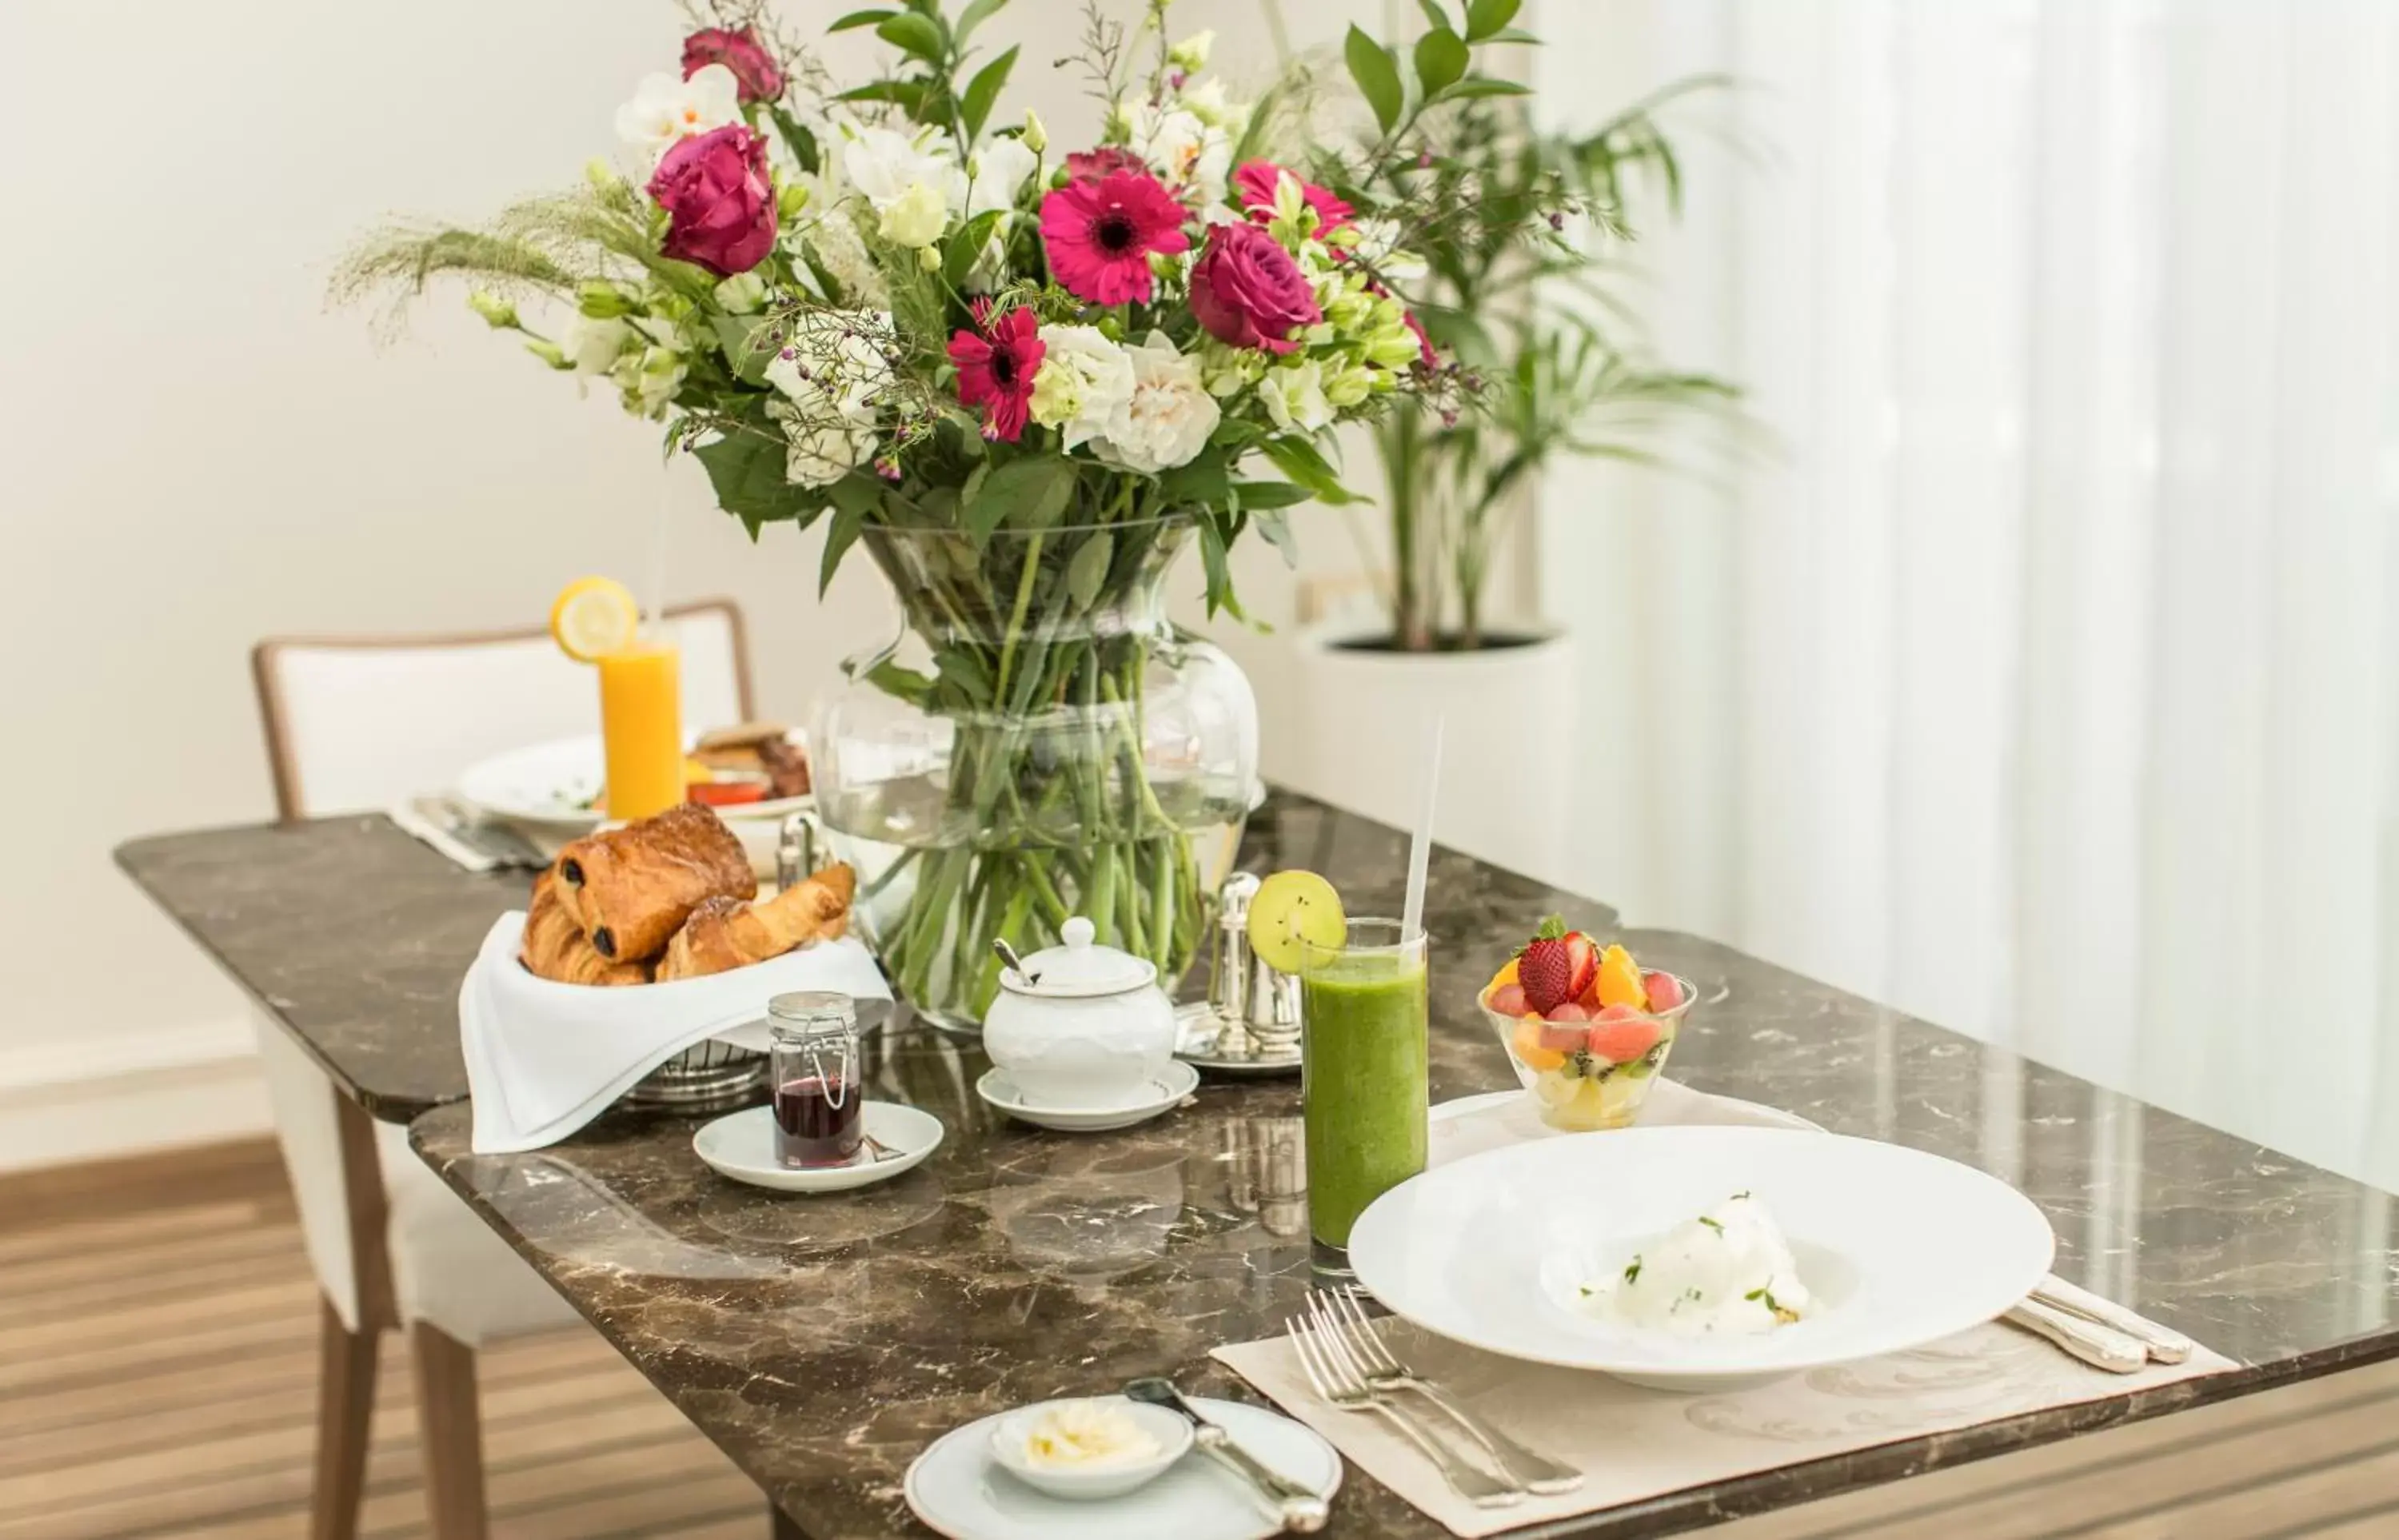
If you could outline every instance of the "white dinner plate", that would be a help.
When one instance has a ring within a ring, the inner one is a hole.
[[[552,829],[587,831],[606,822],[605,815],[590,805],[604,784],[604,753],[600,736],[585,736],[520,748],[478,762],[461,774],[456,790],[461,798],[491,816]],[[805,795],[715,808],[726,821],[779,820],[790,813],[814,807],[813,796]]]
[[[890,1153],[888,1158],[874,1159],[870,1147],[862,1144],[858,1157],[847,1166],[813,1169],[783,1168],[775,1157],[773,1107],[760,1105],[711,1121],[695,1133],[692,1145],[702,1161],[724,1176],[745,1183],[781,1192],[826,1193],[848,1190],[892,1179],[923,1163],[942,1143],[944,1128],[938,1116],[904,1104],[869,1100],[860,1108],[863,1132]]]
[[[909,1468],[903,1488],[908,1505],[921,1520],[949,1540],[1123,1540],[1132,1535],[1160,1540],[1265,1540],[1281,1531],[1238,1479],[1195,1451],[1159,1477],[1125,1496],[1079,1502],[1044,1495],[1008,1474],[991,1454],[990,1437],[1002,1413],[956,1428],[928,1448]],[[1223,1425],[1236,1441],[1268,1466],[1330,1499],[1342,1475],[1340,1457],[1325,1440],[1304,1425],[1260,1407],[1193,1396],[1193,1407]]]
[[[1509,1145],[1439,1167],[1383,1195],[1356,1223],[1348,1254],[1361,1285],[1395,1313],[1430,1331],[1486,1351],[1536,1362],[1600,1371],[1643,1385],[1689,1391],[1728,1388],[1923,1345],[1996,1317],[2028,1294],[2050,1269],[2054,1237],[2040,1209],[2007,1184],[1970,1167],[1905,1147],[1833,1134],[1767,1128],[1687,1126],[1602,1131]],[[1652,1240],[1740,1192],[1755,1194],[1784,1230],[1817,1310],[1763,1335],[1690,1339],[1598,1319],[1574,1307],[1579,1286],[1616,1275]]]

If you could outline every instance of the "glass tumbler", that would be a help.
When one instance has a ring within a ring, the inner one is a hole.
[[[1429,1006],[1427,938],[1420,930],[1410,936],[1398,920],[1351,919],[1343,946],[1327,948],[1304,943],[1300,973],[1306,1172],[1312,1238],[1339,1256],[1320,1259],[1320,1271],[1346,1271],[1346,1250],[1355,1221],[1376,1197],[1426,1169],[1429,1136]]]

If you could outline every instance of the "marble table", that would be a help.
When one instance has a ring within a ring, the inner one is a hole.
[[[951,1130],[936,1158],[904,1179],[835,1201],[784,1200],[714,1179],[688,1151],[694,1119],[618,1111],[550,1151],[499,1158],[470,1154],[467,1108],[441,1106],[413,1125],[419,1154],[770,1495],[782,1533],[823,1538],[920,1533],[900,1494],[906,1466],[934,1436],[991,1410],[1162,1372],[1208,1394],[1248,1395],[1206,1352],[1278,1331],[1309,1287],[1294,1083],[1205,1083],[1190,1105],[1123,1134],[1067,1138],[1006,1123],[970,1094],[985,1061],[973,1047],[903,1021],[870,1047],[875,1092],[935,1110]],[[2057,1270],[2232,1356],[2240,1371],[1691,1490],[1539,1532],[1607,1536],[1665,1534],[2399,1354],[2392,1201],[2373,1190],[1687,935],[1623,931],[1646,963],[1680,971],[1723,998],[1695,1015],[1675,1049],[1678,1079],[1789,1108],[1831,1128],[1928,1148],[1999,1172],[2039,1202],[2058,1228]],[[278,839],[258,831],[181,837],[283,860],[278,877],[250,871],[232,849],[156,842],[128,852],[128,865],[305,1040],[362,1094],[397,1106],[373,1072],[411,1060],[410,1087],[454,1060],[440,952],[454,980],[502,890],[426,869],[386,826],[355,821]],[[1444,852],[1431,881],[1436,1099],[1512,1085],[1503,1056],[1472,1006],[1471,987],[1545,906],[1606,928],[1609,912]],[[1280,794],[1252,825],[1245,864],[1314,866],[1366,910],[1392,899],[1398,836],[1362,820]],[[381,885],[410,917],[373,942],[348,942],[293,884]],[[1352,1468],[1330,1533],[1415,1537],[1443,1533]],[[328,964],[293,959],[281,923],[315,945],[351,945],[360,973],[345,989]],[[442,893],[474,918],[425,912]]]

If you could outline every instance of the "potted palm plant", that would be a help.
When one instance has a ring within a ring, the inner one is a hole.
[[[1309,702],[1306,775],[1363,809],[1398,821],[1413,806],[1423,715],[1440,709],[1457,725],[1488,718],[1495,701],[1544,701],[1553,743],[1568,742],[1577,691],[1567,640],[1536,615],[1491,608],[1501,559],[1544,470],[1585,457],[1654,464],[1660,431],[1674,417],[1725,410],[1737,394],[1726,381],[1658,364],[1620,287],[1636,205],[1679,212],[1682,166],[1658,115],[1670,101],[1717,82],[1699,77],[1672,86],[1581,134],[1542,131],[1521,95],[1495,91],[1448,102],[1430,134],[1439,152],[1397,161],[1339,149],[1321,152],[1317,174],[1345,195],[1379,202],[1403,190],[1424,216],[1394,241],[1422,260],[1388,275],[1438,347],[1463,365],[1467,399],[1393,412],[1366,428],[1383,469],[1389,569],[1376,577],[1376,615],[1319,621],[1299,636]],[[1539,833],[1566,804],[1568,756],[1531,753],[1513,736],[1452,732],[1444,776],[1463,793],[1443,798],[1444,833],[1456,843],[1522,868],[1540,865]],[[1416,73],[1447,67],[1417,49]]]

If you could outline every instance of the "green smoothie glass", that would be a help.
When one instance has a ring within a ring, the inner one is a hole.
[[[1355,1221],[1377,1196],[1426,1169],[1428,1144],[1429,1057],[1428,952],[1423,932],[1406,936],[1396,919],[1358,918],[1348,921],[1346,941],[1336,948],[1303,943],[1301,963],[1303,1081],[1306,1166],[1312,1237],[1338,1257],[1319,1259],[1319,1271],[1347,1273],[1346,1247]]]

